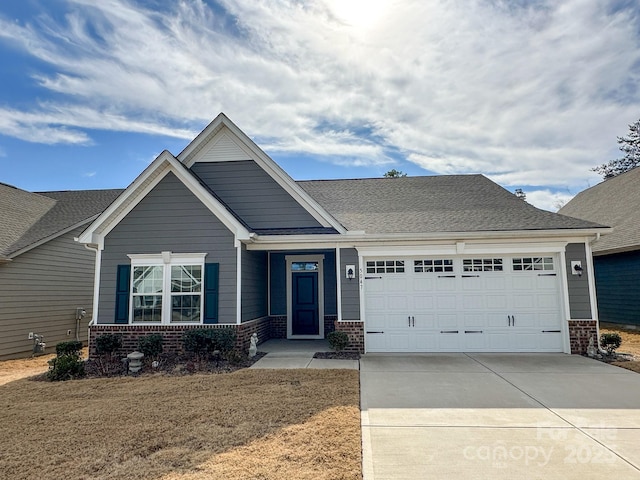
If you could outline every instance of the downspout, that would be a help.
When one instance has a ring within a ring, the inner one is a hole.
[[[85,243],[85,248],[95,252],[94,281],[94,288],[92,308],[92,317],[88,324],[87,335],[87,344],[89,344],[90,336],[90,326],[97,324],[98,313],[99,295],[101,265],[101,255],[102,249],[98,246],[94,247]],[[79,329],[76,336],[79,337]],[[79,319],[77,323],[79,328]]]
[[[591,244],[600,238],[600,233],[598,232],[595,237],[591,238],[591,240],[585,243],[586,257],[588,272],[588,284],[591,302],[592,316],[596,322],[596,341],[597,343],[596,348],[599,354],[603,355],[607,353],[601,349],[599,321],[599,314],[597,304],[595,282],[595,272]]]

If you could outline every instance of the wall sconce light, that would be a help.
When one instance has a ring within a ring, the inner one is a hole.
[[[582,261],[571,261],[571,271],[572,275],[574,275],[581,276],[583,272],[583,268],[581,262]]]
[[[347,279],[352,280],[355,278],[355,265],[346,265],[345,270],[345,275]]]

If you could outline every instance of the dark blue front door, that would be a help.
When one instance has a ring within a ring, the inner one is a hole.
[[[318,293],[318,272],[292,272],[292,279],[293,286],[292,290],[292,335],[319,335],[319,316]]]

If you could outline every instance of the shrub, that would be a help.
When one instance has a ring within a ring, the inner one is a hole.
[[[608,355],[613,355],[618,347],[619,348],[622,342],[621,336],[617,333],[607,333],[601,334],[600,341],[601,347],[606,349]]]
[[[69,355],[74,355],[74,354],[79,356],[81,350],[83,346],[82,342],[74,340],[72,341],[67,341],[56,344],[56,356]]]
[[[160,334],[151,334],[139,338],[138,343],[138,350],[145,355],[145,358],[154,358],[160,355],[163,351],[163,345],[164,337]]]
[[[228,354],[234,350],[236,338],[236,333],[234,329],[228,328],[222,328],[220,329],[195,329],[187,330],[183,335],[183,343],[185,351],[192,353],[198,356],[208,356],[217,350],[222,354]]]
[[[47,378],[52,381],[64,381],[83,377],[85,373],[84,363],[77,354],[62,354],[49,361],[50,368],[47,374]]]
[[[327,339],[332,349],[336,351],[342,351],[350,344],[348,336],[345,332],[341,331],[334,331],[327,334]]]
[[[96,337],[96,353],[99,355],[112,355],[122,347],[122,340],[119,335],[111,334],[104,334]]]

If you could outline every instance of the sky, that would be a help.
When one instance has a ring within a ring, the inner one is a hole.
[[[628,134],[628,125],[640,119],[640,4],[635,0],[108,0],[0,0],[0,181],[30,191],[124,188],[165,148],[176,155],[220,112],[224,113],[295,179],[379,177],[392,168],[414,175],[482,173],[510,191],[522,188],[531,204],[553,211],[576,194],[601,180],[590,168],[621,156],[615,137]]]

